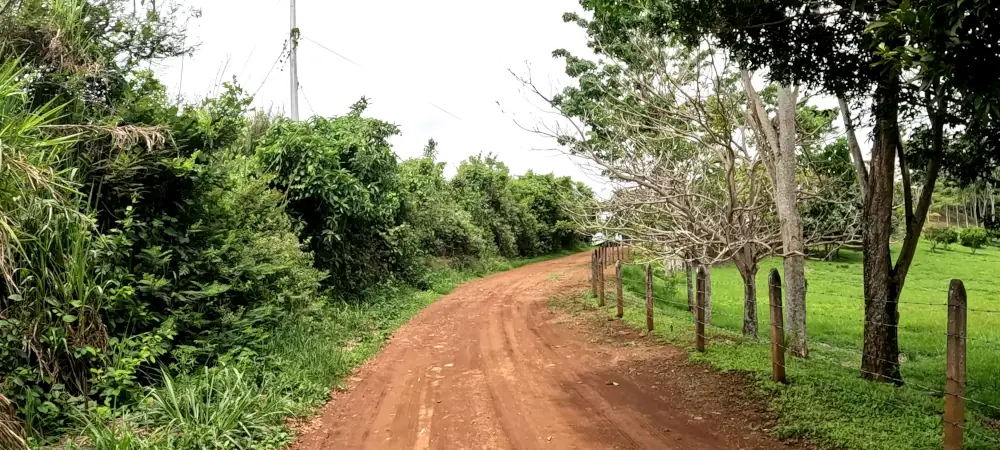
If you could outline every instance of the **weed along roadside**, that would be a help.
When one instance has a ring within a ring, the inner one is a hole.
[[[1000,310],[982,287],[990,276],[982,267],[960,266],[969,251],[925,256],[927,262],[915,266],[912,276],[918,292],[900,300],[908,316],[899,326],[904,386],[865,381],[859,374],[861,326],[858,295],[845,288],[856,275],[854,254],[845,252],[840,261],[809,261],[810,309],[810,359],[785,356],[782,321],[780,276],[774,269],[781,261],[766,261],[761,265],[773,271],[762,283],[759,306],[761,321],[771,325],[770,337],[754,338],[741,335],[744,320],[742,282],[732,266],[713,267],[713,320],[698,323],[705,281],[701,270],[696,277],[696,314],[689,312],[683,292],[683,273],[668,273],[658,264],[648,289],[645,264],[623,264],[622,283],[625,291],[623,323],[646,330],[646,291],[654,291],[656,330],[649,331],[669,343],[690,350],[692,360],[706,363],[717,370],[741,372],[755,380],[756,391],[766,397],[779,418],[773,433],[784,438],[803,438],[821,447],[860,449],[993,449],[1000,443],[1000,431],[996,428],[998,389],[993,375],[999,368],[992,345],[1000,340],[994,325],[1000,318]],[[977,261],[981,264],[1000,266],[1000,256],[991,254]],[[589,295],[577,300],[597,306],[597,299]],[[948,280],[945,274],[960,275],[965,280]],[[614,309],[602,308],[607,316],[618,316]],[[930,252],[930,243],[921,246],[921,251]]]
[[[299,431],[312,432],[304,450],[335,448],[666,448],[670,450],[766,450],[803,444],[847,450],[1000,449],[1000,191],[1000,77],[979,67],[1000,67],[1000,0],[847,1],[843,0],[619,0],[464,2],[382,2],[163,0],[0,0],[0,450],[274,450],[289,446]],[[543,302],[576,289],[589,289],[588,308],[626,338],[591,342],[565,328]],[[766,413],[717,398],[734,392],[727,380],[768,400]],[[712,376],[700,385],[690,365],[666,374],[684,357]],[[310,416],[323,404],[323,430],[308,430]],[[339,410],[331,406],[342,395],[354,402]],[[523,55],[523,69],[503,67]]]
[[[98,0],[22,0],[0,2],[0,165],[0,449],[276,449],[292,439],[285,420],[307,416],[347,374],[381,348],[387,336],[423,307],[465,280],[579,249],[591,236],[569,213],[593,207],[592,188],[569,177],[526,170],[517,174],[497,155],[467,150],[452,168],[442,161],[434,138],[395,149],[402,127],[377,117],[360,91],[352,104],[320,104],[324,114],[284,116],[260,87],[297,46],[277,44],[264,69],[247,68],[264,79],[240,78],[230,65],[219,68],[218,79],[181,83],[160,77],[163,65],[188,63],[188,77],[200,69],[190,61],[196,46],[186,27],[202,17],[202,6],[233,27],[240,23],[218,2]],[[178,92],[181,85],[211,86],[208,92]]]

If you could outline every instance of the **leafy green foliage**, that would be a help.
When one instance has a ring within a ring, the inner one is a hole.
[[[408,237],[409,232],[401,213],[402,195],[400,188],[396,158],[387,140],[399,132],[395,126],[379,120],[361,117],[366,102],[362,99],[347,116],[330,119],[315,117],[306,122],[278,121],[264,137],[257,155],[265,169],[276,174],[272,184],[285,193],[289,201],[289,211],[304,224],[302,235],[316,256],[317,266],[332,274],[326,281],[336,292],[359,298],[382,280],[395,279],[412,281],[418,269],[410,264],[416,248]]]
[[[61,433],[83,427],[83,448],[279,448],[288,438],[282,420],[324,400],[337,380],[379,348],[389,332],[435,297],[414,288],[443,292],[472,275],[509,267],[497,254],[493,230],[476,221],[477,208],[491,186],[503,187],[503,205],[490,220],[511,225],[511,257],[572,249],[582,236],[560,212],[591,192],[567,179],[533,176],[514,194],[515,176],[497,170],[491,184],[447,181],[430,145],[425,158],[399,164],[388,140],[399,132],[394,125],[364,116],[364,98],[346,116],[292,122],[249,110],[252,98],[234,83],[225,83],[218,95],[194,103],[178,104],[144,63],[185,53],[183,16],[172,2],[155,0],[23,0],[0,7],[0,197],[0,437],[0,445],[51,445]]]
[[[986,230],[980,227],[970,227],[962,230],[959,237],[961,244],[971,249],[973,254],[975,254],[976,250],[986,245],[989,241],[989,236]]]
[[[946,249],[947,249],[949,245],[958,242],[959,237],[958,233],[953,227],[933,226],[931,227],[927,227],[924,231],[924,237],[932,243],[931,251],[934,251],[939,245]]]
[[[594,197],[589,188],[566,177],[555,177],[551,175],[538,175],[530,171],[522,177],[514,178],[510,177],[508,168],[493,155],[471,157],[461,163],[455,176],[451,181],[452,190],[463,208],[471,214],[474,223],[492,235],[492,240],[501,255],[507,257],[519,256],[529,257],[575,247],[584,240],[583,230],[573,220],[573,213],[582,210],[581,205]]]
[[[496,253],[492,238],[480,227],[473,222],[471,214],[457,201],[449,181],[444,177],[445,164],[434,161],[434,147],[432,140],[425,150],[425,156],[404,161],[400,164],[400,178],[405,195],[403,207],[407,222],[411,225],[417,244],[424,254],[448,258],[484,258]]]
[[[552,174],[539,175],[529,170],[526,174],[513,180],[511,186],[514,196],[520,205],[527,210],[534,219],[536,229],[534,233],[538,241],[538,246],[529,253],[522,251],[522,256],[552,253],[573,248],[585,240],[584,230],[574,219],[574,215],[582,214],[583,206],[594,197],[592,190],[582,183],[574,182],[570,177],[556,177]]]
[[[538,243],[532,224],[516,200],[511,189],[509,169],[492,155],[485,156],[480,155],[471,157],[459,165],[457,173],[452,180],[452,188],[464,209],[469,211],[475,224],[481,227],[491,235],[494,244],[502,256],[511,257],[518,255],[522,249],[530,251],[532,246]]]

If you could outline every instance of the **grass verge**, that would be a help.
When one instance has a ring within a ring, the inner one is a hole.
[[[969,291],[969,307],[983,310],[998,309],[992,278],[1000,267],[1000,252],[978,252],[973,256],[965,249],[932,253],[922,244],[901,299],[900,338],[903,353],[902,372],[908,386],[900,388],[863,381],[859,375],[863,312],[860,256],[847,251],[838,262],[810,261],[806,270],[809,281],[808,314],[811,356],[808,360],[788,358],[788,386],[770,382],[766,273],[772,267],[780,267],[780,258],[762,262],[758,281],[758,312],[762,340],[741,337],[743,311],[742,282],[734,267],[725,266],[713,269],[713,326],[708,330],[709,344],[706,354],[691,353],[693,359],[709,363],[718,370],[746,372],[755,379],[759,388],[771,398],[771,405],[779,414],[778,436],[807,438],[821,447],[867,450],[912,449],[934,449],[941,448],[943,399],[947,285],[950,278],[963,278]],[[1000,398],[995,375],[1000,369],[1000,353],[990,349],[988,338],[1000,343],[1000,330],[997,315],[969,310],[968,397],[977,402],[968,404],[965,449],[1000,449],[1000,434],[997,430],[998,411],[989,406]],[[683,281],[657,270],[654,283],[656,334],[678,346],[693,350],[694,325],[686,307]],[[645,287],[642,269],[634,266],[623,269],[625,291],[625,323],[645,328],[644,294]],[[614,286],[610,269],[606,284],[609,316],[615,314]],[[597,302],[588,296],[581,301]]]
[[[568,251],[529,259],[480,261],[457,270],[445,265],[433,270],[430,289],[425,291],[403,288],[388,289],[378,300],[361,304],[339,303],[325,307],[323,312],[275,330],[260,353],[243,355],[195,374],[174,378],[164,374],[164,385],[151,389],[142,404],[124,411],[109,407],[95,407],[79,419],[82,425],[80,433],[63,441],[58,448],[106,450],[272,449],[284,447],[294,438],[287,427],[287,419],[310,416],[355,368],[377,354],[392,333],[420,311],[464,282],[483,276],[575,253]]]

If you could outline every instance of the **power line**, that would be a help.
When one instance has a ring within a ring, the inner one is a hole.
[[[428,101],[428,103],[432,106],[449,115],[459,120],[463,120],[461,118],[452,113],[433,103]]]
[[[304,35],[300,39],[306,40],[316,45],[322,49],[342,59],[367,72],[367,68],[357,62],[338,52]],[[462,118],[428,100],[425,100],[428,104],[458,120],[463,120]]]
[[[364,70],[368,70],[358,63],[354,61],[340,53],[335,51],[324,45],[312,39],[307,36],[302,36],[302,39],[306,40],[333,54],[350,63]]]
[[[314,116],[316,115],[315,111],[311,105],[311,102],[310,102],[306,93],[303,85],[299,83],[299,88],[301,91],[304,99],[306,103],[310,110],[311,115]]]
[[[253,97],[256,97],[259,92],[264,85],[275,68],[281,60],[285,53],[287,46],[288,41],[286,40],[281,51],[269,70],[266,75],[264,79],[258,88],[254,91]]]

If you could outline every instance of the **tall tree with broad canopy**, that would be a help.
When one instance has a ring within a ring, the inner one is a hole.
[[[985,168],[1000,155],[1000,80],[981,68],[1000,66],[1000,26],[1000,7],[987,0],[946,1],[942,0],[862,1],[822,0],[707,1],[697,0],[583,0],[582,5],[609,19],[602,21],[606,33],[623,36],[635,33],[682,38],[694,44],[707,37],[728,49],[750,69],[767,69],[773,81],[807,86],[842,99],[847,118],[846,105],[862,105],[871,99],[870,115],[874,126],[870,165],[857,171],[864,199],[863,212],[865,327],[861,373],[864,378],[901,384],[898,335],[898,303],[942,165]],[[904,238],[894,263],[890,254],[894,189],[897,157],[903,186]],[[926,123],[933,139],[918,159],[904,151],[901,117]],[[959,158],[949,157],[944,144],[945,130],[960,130],[971,146]],[[915,196],[911,174],[912,161],[922,162],[923,184]]]
[[[544,93],[528,78],[520,78],[528,92],[535,94],[562,116],[558,124],[540,123],[533,131],[557,140],[565,152],[602,172],[614,185],[614,196],[603,205],[611,220],[602,220],[602,227],[615,234],[626,235],[661,257],[679,257],[708,267],[720,261],[733,261],[744,281],[744,335],[757,336],[756,277],[759,261],[774,253],[780,242],[766,171],[759,153],[749,147],[743,95],[736,66],[710,48],[701,50],[654,39],[632,41],[616,50],[605,49],[597,36],[592,43],[610,60],[594,62],[579,58],[559,49],[554,54],[567,62],[567,72],[580,83],[553,96]],[[566,19],[588,26],[586,21],[569,14]]]

